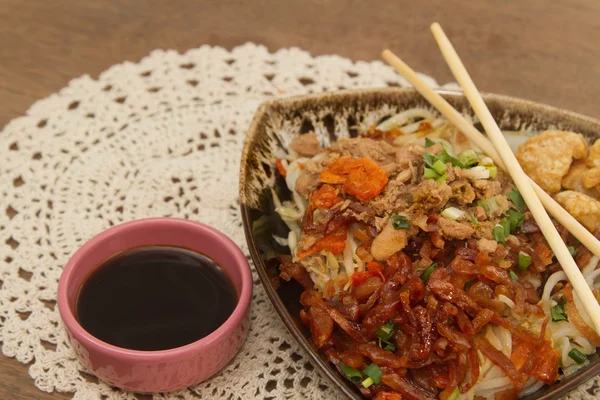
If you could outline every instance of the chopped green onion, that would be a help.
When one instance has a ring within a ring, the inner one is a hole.
[[[440,160],[436,160],[432,167],[433,169],[433,170],[439,174],[443,174],[447,169],[447,166]]]
[[[507,217],[510,222],[511,226],[510,230],[514,233],[517,229],[521,227],[524,221],[524,214],[518,212],[511,209],[508,210],[508,215]]]
[[[363,381],[363,377],[361,373],[357,369],[350,367],[346,365],[342,362],[341,363],[340,361],[339,366],[342,372],[346,377],[348,379],[354,383],[358,384],[362,382]]]
[[[423,159],[425,163],[426,164],[430,167],[433,167],[433,164],[437,161],[437,157],[434,155],[428,152],[425,152],[423,156]]]
[[[551,308],[551,318],[553,322],[564,321],[568,321],[568,316],[567,316],[565,308],[566,304],[566,299],[562,296],[557,302],[557,304]]]
[[[429,168],[426,167],[424,170],[424,178],[427,179],[433,179],[437,177],[438,176],[436,172],[433,169]]]
[[[495,197],[492,198],[484,200],[478,200],[477,205],[483,208],[487,213],[491,213],[499,209],[500,205]]]
[[[517,281],[515,280],[519,280],[519,277],[518,276],[514,271],[510,270],[509,273],[509,275],[511,279]]]
[[[458,159],[464,166],[466,168],[468,168],[476,164],[477,164],[477,160],[478,156],[476,152],[472,149],[468,149],[459,154]]]
[[[445,163],[451,163],[451,164],[460,168],[465,168],[464,164],[457,158],[455,157],[451,148],[444,142],[442,142],[444,149],[443,151],[439,153],[438,158],[439,159]]]
[[[504,235],[505,237],[511,234],[511,222],[508,218],[504,218],[504,219],[500,221],[500,226],[501,224],[504,230]]]
[[[520,212],[524,212],[526,207],[526,204],[523,198],[518,190],[519,189],[515,187],[513,191],[506,193],[509,198],[513,203],[514,204],[516,209]]]
[[[426,148],[430,147],[436,143],[437,142],[435,142],[430,139],[426,137],[425,140],[425,146]]]
[[[532,261],[532,259],[530,255],[522,251],[520,251],[518,257],[518,268],[521,270],[525,270],[531,265]]]
[[[373,379],[370,377],[368,377],[368,378],[361,382],[361,383],[363,387],[368,388],[375,383]]]
[[[495,179],[497,175],[497,167],[495,166],[486,166],[485,168],[489,171],[490,175],[488,176],[492,179]]]
[[[460,392],[458,387],[455,387],[455,388],[451,394],[447,398],[447,400],[458,400],[460,396]]]
[[[582,352],[575,348],[574,348],[569,351],[568,356],[572,359],[578,364],[582,364],[587,360],[587,356],[582,353]]]
[[[423,272],[420,277],[423,282],[426,282],[429,277],[433,272],[435,270],[439,267],[439,264],[435,263],[434,263]]]
[[[443,150],[446,154],[447,155],[451,157],[454,157],[454,153],[453,150],[446,142],[442,141]]]
[[[389,350],[387,351],[395,352],[396,350],[396,349],[395,345],[391,344],[387,344],[384,348],[384,350]]]
[[[448,175],[446,174],[444,174],[442,175],[435,179],[435,180],[437,183],[441,183],[445,181],[448,177]]]
[[[385,349],[383,350],[395,351],[395,345],[390,342],[390,341],[380,338],[378,338],[378,340],[376,344],[381,348]]]
[[[451,220],[456,220],[464,216],[465,212],[455,207],[449,207],[444,210],[441,213],[442,216]]]
[[[477,218],[473,215],[472,214],[471,219],[472,223],[476,225],[476,226],[480,226],[481,225]]]
[[[375,332],[378,337],[386,341],[390,340],[393,335],[394,335],[396,327],[395,326],[391,320],[389,320]]]
[[[505,243],[505,239],[504,228],[502,225],[498,224],[493,228],[492,234],[496,242],[504,244]]]
[[[493,166],[494,164],[493,160],[490,157],[484,156],[479,160],[478,164],[481,166]]]
[[[382,370],[374,363],[372,363],[366,367],[363,371],[363,374],[367,376],[372,379],[373,383],[377,384],[381,382],[380,381],[382,374]]]
[[[468,170],[463,173],[469,178],[473,180],[488,179],[490,178],[490,172],[486,167],[482,166],[475,166]]]
[[[395,215],[394,214],[391,218],[393,227],[397,230],[402,229],[408,229],[410,228],[410,224],[408,220],[405,216]]]
[[[568,246],[569,253],[570,253],[572,257],[575,257],[576,253],[576,250],[574,246]]]

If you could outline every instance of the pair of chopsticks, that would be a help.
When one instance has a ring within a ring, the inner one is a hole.
[[[488,155],[498,166],[508,172],[513,180],[577,294],[581,300],[594,325],[596,331],[600,334],[600,306],[582,274],[544,208],[586,247],[600,258],[600,242],[584,227],[539,186],[525,174],[467,71],[451,43],[438,23],[433,23],[431,29],[444,58],[464,92],[475,113],[485,129],[491,142],[444,99],[424,82],[409,66],[389,50],[383,51],[382,57],[413,85],[418,92],[447,119]]]

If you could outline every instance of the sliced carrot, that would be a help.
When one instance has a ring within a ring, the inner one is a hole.
[[[312,202],[316,208],[323,208],[328,209],[335,205],[343,200],[338,196],[338,191],[332,186],[328,184],[323,184],[319,189],[312,194],[311,199]]]
[[[280,174],[284,177],[286,177],[287,173],[287,172],[282,163],[281,159],[278,158],[276,161],[276,166]]]
[[[369,200],[379,195],[387,183],[388,179],[386,173],[374,162],[367,158],[362,158],[357,160],[353,159],[349,156],[343,156],[332,162],[321,172],[320,179],[323,183],[338,184],[343,184],[346,192],[360,200],[365,201]]]
[[[344,250],[345,246],[346,238],[347,234],[344,228],[331,234],[325,236],[318,241],[314,244],[308,250],[301,252],[297,253],[297,257],[304,258],[312,254],[325,250],[330,252],[335,255],[339,254]]]

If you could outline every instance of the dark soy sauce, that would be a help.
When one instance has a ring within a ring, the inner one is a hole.
[[[164,246],[151,246],[126,251],[109,259],[92,272],[80,289],[76,307],[78,321],[87,332],[105,342],[122,348],[151,351],[170,349],[189,344],[210,334],[225,322],[236,306],[238,296],[233,283],[225,271],[209,258],[201,254],[181,248]]]

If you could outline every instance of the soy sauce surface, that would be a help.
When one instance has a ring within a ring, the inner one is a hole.
[[[97,268],[87,279],[81,287],[77,301],[77,319],[84,329],[94,336],[110,344],[127,349],[153,351],[175,348],[191,343],[208,335],[224,323],[233,311],[237,303],[237,292],[228,275],[211,259],[199,253],[176,247],[153,246],[135,249],[116,255]]]

